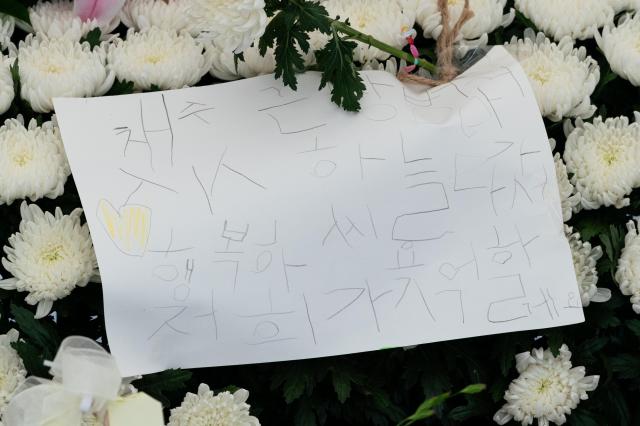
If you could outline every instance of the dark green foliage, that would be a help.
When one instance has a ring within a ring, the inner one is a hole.
[[[186,384],[192,377],[193,373],[187,370],[173,369],[157,373],[144,376],[142,379],[136,380],[133,384],[137,389],[146,393],[160,401],[165,408],[172,408],[171,402],[166,393],[170,392],[181,391],[185,388]]]
[[[18,19],[27,23],[30,23],[30,21],[27,7],[29,2],[26,3],[18,0],[0,0],[0,13],[7,15],[12,16]]]
[[[275,71],[276,78],[282,78],[284,84],[295,90],[297,86],[296,74],[303,71],[305,67],[303,53],[308,53],[310,49],[308,32],[317,31],[330,35],[329,43],[321,50],[316,53],[317,65],[322,74],[321,89],[331,82],[331,101],[348,111],[356,111],[360,109],[359,101],[366,87],[358,74],[352,59],[356,43],[342,37],[332,25],[324,6],[314,2],[305,0],[280,0],[267,2],[267,10],[274,15],[259,43],[260,53],[264,55],[268,47],[275,47],[276,66]]]
[[[100,28],[95,28],[89,32],[81,41],[82,42],[88,42],[91,47],[92,48],[99,45],[101,41],[102,32],[101,32]]]
[[[355,42],[344,39],[334,30],[333,37],[325,47],[316,53],[317,61],[320,68],[323,71],[320,89],[324,88],[328,82],[332,84],[331,97],[332,101],[343,108],[348,111],[360,111],[359,99],[363,96],[365,85],[358,73],[352,60],[354,50],[357,46]]]
[[[292,0],[273,3],[271,10],[279,10],[268,25],[259,43],[260,52],[263,56],[268,48],[275,47],[276,65],[275,74],[277,78],[282,78],[284,84],[295,90],[297,86],[297,79],[296,74],[304,70],[304,61],[302,53],[308,53],[310,48],[308,33],[317,30],[326,33],[330,32],[328,16],[325,8],[317,3],[304,0]]]
[[[118,95],[131,94],[134,90],[134,83],[129,81],[121,81],[116,79],[114,84],[107,94],[107,96]]]

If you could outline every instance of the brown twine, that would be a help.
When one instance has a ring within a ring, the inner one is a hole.
[[[401,81],[406,81],[424,85],[437,86],[448,83],[458,75],[459,71],[453,61],[454,57],[454,43],[463,25],[475,15],[469,5],[469,0],[465,0],[464,7],[459,18],[452,28],[449,24],[449,15],[448,0],[438,0],[438,8],[441,14],[443,29],[437,41],[438,73],[438,78],[434,79],[425,77],[415,74],[409,74],[401,70],[396,77]]]

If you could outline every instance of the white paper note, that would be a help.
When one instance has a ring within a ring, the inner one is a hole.
[[[94,241],[103,281],[106,323],[110,347],[124,375],[149,373],[169,368],[186,368],[277,361],[343,354],[459,338],[572,324],[584,319],[568,244],[565,240],[554,163],[536,102],[522,70],[503,48],[498,47],[453,82],[434,89],[404,86],[386,72],[362,72],[367,86],[360,114],[346,113],[329,102],[327,90],[318,93],[319,73],[301,74],[298,92],[267,76],[218,85],[163,92],[88,99],[56,99],[55,106],[67,152]]]

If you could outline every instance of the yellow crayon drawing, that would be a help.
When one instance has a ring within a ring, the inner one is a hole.
[[[147,207],[139,205],[126,205],[117,210],[113,207],[111,203],[103,199],[99,201],[97,212],[98,218],[102,224],[107,234],[117,247],[125,254],[133,256],[143,256],[146,251],[149,238],[151,223],[151,210]]]

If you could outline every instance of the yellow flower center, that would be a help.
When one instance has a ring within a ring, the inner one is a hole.
[[[41,68],[45,73],[50,74],[60,74],[64,72],[65,70],[65,66],[54,63],[48,62],[46,62],[42,64]]]
[[[552,382],[549,378],[545,378],[540,381],[536,390],[538,394],[543,394],[547,392],[551,386]]]
[[[610,166],[615,163],[619,159],[620,155],[620,149],[618,145],[614,144],[608,144],[601,148],[602,159],[607,166]]]
[[[54,245],[50,245],[41,252],[40,257],[41,260],[46,263],[51,264],[55,263],[64,258],[64,247],[61,245]]]
[[[144,62],[150,64],[154,65],[157,64],[165,59],[163,54],[150,54],[144,57]]]
[[[12,157],[13,162],[16,166],[21,167],[23,167],[29,163],[32,159],[33,158],[30,152],[24,150],[20,150],[22,151],[15,152]]]
[[[529,73],[529,77],[534,80],[538,81],[539,83],[544,85],[545,84],[550,80],[552,74],[549,69],[548,69],[543,66],[538,66],[538,67],[534,69]]]

